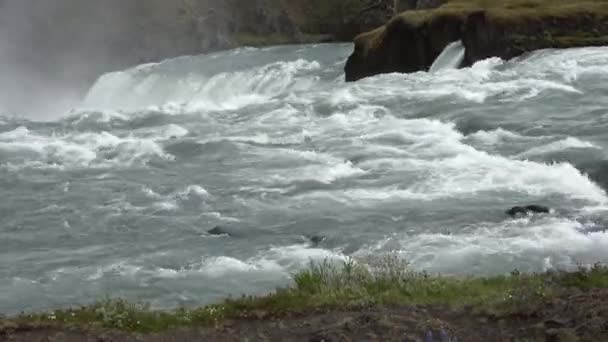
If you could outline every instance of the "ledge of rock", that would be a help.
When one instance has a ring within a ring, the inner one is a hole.
[[[355,81],[362,78],[383,73],[400,72],[413,72],[427,70],[442,51],[451,41],[462,40],[466,49],[465,66],[490,57],[509,59],[530,51],[548,48],[561,48],[608,45],[608,0],[559,1],[555,0],[506,0],[489,6],[480,0],[453,0],[436,9],[428,10],[407,11],[390,20],[387,24],[372,31],[360,35],[355,38],[355,50],[346,63],[345,74],[347,81]]]

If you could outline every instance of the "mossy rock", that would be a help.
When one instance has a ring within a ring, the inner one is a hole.
[[[479,0],[452,0],[437,9],[405,12],[395,17],[383,26],[372,31],[362,34],[355,38],[355,50],[349,59],[345,68],[346,80],[351,81],[381,73],[398,72],[410,72],[427,70],[446,45],[455,40],[462,40],[466,48],[465,64],[470,65],[477,61],[493,56],[509,59],[530,51],[547,48],[562,48],[604,45],[608,44],[608,1],[602,0],[567,1],[563,0],[513,0],[501,1]]]

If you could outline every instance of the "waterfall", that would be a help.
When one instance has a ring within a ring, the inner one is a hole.
[[[440,55],[436,59],[433,63],[428,72],[436,72],[440,70],[451,69],[455,69],[459,67],[462,63],[464,59],[465,55],[465,48],[461,41],[456,41],[447,45]]]

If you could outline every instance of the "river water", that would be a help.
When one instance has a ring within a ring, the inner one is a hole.
[[[447,274],[482,275],[569,268],[608,260],[608,197],[605,190],[608,185],[608,47],[538,52],[509,62],[491,58],[459,71],[447,68],[429,73],[382,75],[347,84],[343,82],[343,65],[352,48],[351,44],[238,49],[209,55],[179,58],[101,76],[77,108],[54,120],[25,119],[27,115],[0,116],[0,312],[8,313],[83,304],[108,296],[145,301],[158,309],[212,303],[230,295],[265,293],[290,283],[292,273],[316,260],[396,253],[411,262],[413,268]],[[552,214],[510,218],[503,212],[514,205],[540,204],[552,207]],[[230,235],[213,236],[206,232],[217,225]],[[310,242],[310,236],[325,237],[320,243]]]

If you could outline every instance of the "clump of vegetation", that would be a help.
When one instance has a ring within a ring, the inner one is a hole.
[[[446,0],[444,5],[441,7],[454,9],[481,8],[490,9],[494,8],[505,9],[535,9],[553,7],[551,8],[567,7],[571,8],[584,6],[590,9],[596,9],[601,7],[605,7],[608,3],[606,0],[582,0],[574,2],[570,0],[505,0],[501,1],[493,0]]]
[[[420,21],[427,20],[438,15],[453,14],[458,14],[465,15],[473,11],[480,10],[486,10],[498,16],[513,17],[525,16],[538,17],[550,15],[557,16],[561,15],[566,16],[581,12],[600,14],[604,14],[608,13],[608,0],[583,0],[574,2],[569,0],[506,0],[502,1],[490,0],[447,0],[445,4],[438,9],[433,10],[421,11],[426,13],[405,12],[403,16],[409,20]]]
[[[573,272],[553,272],[534,274],[525,274],[515,271],[508,275],[487,278],[479,277],[445,277],[412,270],[404,260],[394,256],[361,260],[347,259],[341,263],[326,261],[319,263],[311,263],[308,268],[294,275],[294,283],[292,287],[280,289],[266,296],[229,299],[220,304],[194,309],[179,309],[172,311],[154,311],[144,304],[132,303],[118,299],[105,299],[91,306],[33,314],[24,314],[17,317],[0,320],[0,332],[16,326],[37,326],[58,325],[89,329],[104,328],[132,332],[157,332],[180,327],[213,326],[225,320],[251,317],[261,318],[314,309],[353,308],[362,306],[429,305],[449,308],[468,307],[480,313],[489,313],[493,315],[528,315],[543,307],[544,303],[565,293],[608,287],[608,267],[598,265],[589,268],[581,267]]]

